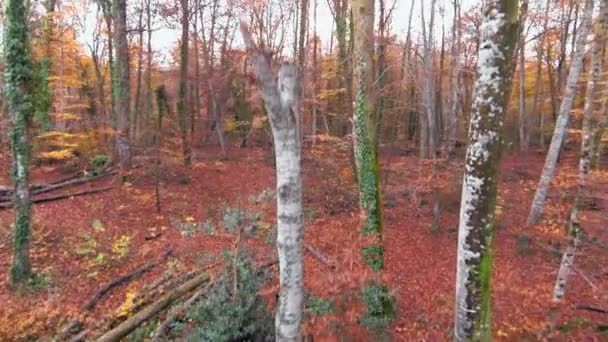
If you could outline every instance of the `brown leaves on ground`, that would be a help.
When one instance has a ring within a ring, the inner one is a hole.
[[[34,211],[32,261],[36,272],[49,281],[30,293],[18,294],[9,289],[6,277],[0,277],[0,342],[53,336],[68,320],[82,318],[81,306],[100,286],[146,262],[168,248],[175,250],[175,257],[127,286],[116,288],[98,304],[85,324],[94,330],[127,306],[130,294],[159,278],[170,269],[191,270],[205,263],[206,258],[232,246],[235,238],[228,234],[184,236],[172,223],[176,218],[198,222],[221,220],[224,203],[233,207],[240,205],[262,214],[263,222],[274,223],[274,200],[251,203],[247,199],[274,187],[274,171],[267,151],[258,149],[231,149],[229,161],[209,158],[196,161],[190,170],[176,165],[165,165],[161,192],[162,214],[156,214],[152,163],[144,164],[134,170],[128,181],[109,192],[37,205]],[[496,236],[493,290],[495,336],[497,340],[515,341],[560,336],[576,339],[601,335],[593,330],[605,319],[601,314],[576,309],[577,303],[606,307],[608,290],[607,264],[608,218],[603,211],[585,211],[582,216],[583,227],[590,237],[579,252],[564,303],[556,306],[550,301],[562,247],[568,242],[563,225],[570,208],[570,194],[576,186],[576,159],[573,153],[562,160],[541,225],[525,228],[525,220],[543,160],[537,153],[526,156],[506,155],[501,166],[501,181],[499,187],[500,221]],[[453,318],[456,248],[462,165],[441,160],[432,165],[415,157],[392,155],[381,159],[384,212],[385,280],[398,299],[398,316],[390,328],[396,341],[420,340],[435,341],[449,339]],[[355,340],[367,340],[366,331],[356,323],[364,309],[359,299],[360,289],[371,277],[360,257],[358,199],[346,142],[333,139],[318,139],[315,147],[304,149],[304,202],[306,225],[305,241],[337,266],[333,271],[310,253],[305,252],[305,286],[314,296],[332,301],[332,311],[320,316],[308,315],[304,330],[320,340],[334,340],[338,337],[350,336]],[[11,211],[0,212],[0,271],[7,275],[12,255],[10,231]],[[608,208],[608,171],[592,175],[592,194],[598,196],[596,203],[600,208]],[[258,238],[246,242],[260,260],[272,259],[276,253],[274,247]],[[431,234],[433,189],[438,189],[442,209],[440,234]],[[57,170],[33,170],[36,183],[60,178]],[[262,293],[272,307],[277,289],[276,274]],[[531,255],[519,255],[518,238],[522,234],[530,237]],[[200,150],[194,154],[205,156],[219,155],[216,151]],[[96,186],[117,180],[97,180]],[[428,172],[433,165],[436,173]]]

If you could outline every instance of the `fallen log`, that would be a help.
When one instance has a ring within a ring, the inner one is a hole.
[[[152,338],[152,342],[159,342],[163,341],[163,337],[166,332],[169,328],[171,324],[184,315],[185,315],[192,305],[198,301],[209,289],[214,282],[209,282],[206,286],[202,288],[197,291],[177,309],[168,315],[164,322],[162,322]]]
[[[106,285],[97,291],[87,302],[83,307],[84,310],[89,310],[93,309],[99,300],[110,291],[114,288],[123,284],[128,283],[140,277],[147,272],[162,262],[172,254],[172,250],[167,250],[161,257],[156,260],[147,263],[130,273],[117,278]]]
[[[69,198],[76,197],[108,191],[114,187],[106,187],[87,190],[79,192],[65,194],[32,199],[32,203],[41,203],[54,201]],[[11,202],[4,202],[0,204],[0,210],[12,208],[14,204]]]
[[[586,305],[582,304],[576,306],[576,309],[581,310],[586,310],[599,313],[608,313],[608,309],[598,307],[590,305]]]
[[[31,194],[34,195],[40,194],[76,185],[93,181],[107,176],[112,175],[117,173],[117,171],[110,171],[101,175],[91,176],[77,177],[71,176],[65,179],[60,180],[52,183],[47,184],[35,185],[31,187]],[[11,201],[13,193],[12,189],[7,193],[5,193],[0,196],[0,202]]]
[[[323,264],[332,269],[335,269],[335,264],[329,260],[329,259],[324,256],[317,250],[311,246],[305,243],[304,248],[310,253]]]
[[[97,339],[97,342],[115,342],[126,336],[147,320],[152,317],[175,301],[210,279],[207,274],[203,273],[170,292],[166,294],[156,301],[123,322],[116,327],[107,332]]]

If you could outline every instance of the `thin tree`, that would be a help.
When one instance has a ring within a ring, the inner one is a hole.
[[[491,340],[490,302],[492,259],[492,244],[494,232],[498,166],[500,161],[502,145],[502,128],[510,96],[512,79],[512,58],[518,39],[518,0],[487,0],[482,11],[481,38],[478,54],[477,77],[472,108],[469,135],[469,147],[467,148],[460,214],[457,266],[455,323],[455,341],[478,341]]]
[[[188,131],[187,122],[188,102],[187,98],[188,92],[188,66],[189,44],[189,23],[188,0],[180,0],[182,12],[181,18],[182,26],[180,57],[180,67],[179,90],[177,105],[177,109],[178,121],[181,134],[182,156],[184,165],[189,166],[191,163],[191,152],[188,140]]]
[[[131,157],[129,131],[130,121],[130,108],[131,104],[130,86],[129,43],[128,43],[126,18],[127,0],[114,0],[114,6],[115,42],[116,64],[114,92],[117,118],[117,135],[116,144],[119,162],[121,169],[125,170],[131,168]]]
[[[143,22],[144,12],[144,4],[143,1],[139,4],[142,6],[138,9],[138,24],[137,28],[139,44],[137,55],[137,67],[136,90],[133,117],[131,131],[132,129],[131,136],[136,139],[141,125],[142,99],[142,84],[143,72],[144,32],[144,26]]]
[[[551,3],[551,0],[547,0],[546,2],[543,19],[543,27],[539,41],[536,49],[537,51],[537,66],[535,82],[534,96],[533,100],[532,115],[540,114],[540,142],[544,147],[544,111],[541,110],[539,114],[538,111],[540,97],[540,93],[542,86],[542,68],[544,49],[545,41],[547,34],[548,23],[549,17],[549,11]],[[530,132],[528,132],[529,137]]]
[[[461,44],[461,29],[460,0],[453,0],[453,8],[454,14],[452,32],[452,43],[451,52],[452,60],[450,85],[451,89],[449,104],[450,104],[450,112],[448,116],[446,125],[447,131],[446,154],[448,158],[452,155],[455,148],[457,127],[457,119],[459,107],[459,100],[460,68],[461,68],[459,48]]]
[[[583,118],[581,152],[579,164],[579,173],[578,186],[570,216],[568,226],[569,238],[569,243],[563,255],[562,260],[556,281],[553,294],[553,299],[557,301],[564,298],[567,281],[573,265],[576,251],[580,243],[582,231],[578,218],[581,210],[581,202],[583,199],[585,187],[590,168],[591,146],[592,138],[594,106],[596,99],[602,66],[601,45],[606,33],[606,25],[608,22],[608,1],[601,1],[599,22],[591,50],[591,67],[587,84]]]
[[[304,300],[303,275],[303,234],[301,168],[300,164],[301,148],[297,130],[297,65],[286,63],[282,64],[278,73],[278,81],[273,74],[268,54],[256,45],[246,23],[241,23],[241,31],[251,59],[271,125],[274,139],[277,179],[277,244],[280,273],[280,291],[275,320],[275,330],[277,341],[297,341],[301,339],[300,333]]]
[[[566,130],[570,116],[570,112],[578,89],[577,85],[583,62],[587,37],[591,29],[594,0],[586,0],[584,12],[574,54],[565,92],[560,108],[553,136],[532,204],[527,223],[530,225],[537,223],[541,215],[555,170],[561,147],[566,135]]]
[[[33,74],[25,3],[21,0],[8,0],[5,10],[4,43],[5,81],[5,96],[11,123],[9,136],[12,156],[12,177],[14,184],[14,206],[15,210],[14,233],[14,256],[10,274],[11,283],[15,285],[24,283],[31,277],[31,268],[29,256],[30,238],[31,202],[29,183],[29,165],[31,149],[30,136],[30,127],[33,110],[32,100],[34,95],[32,89]]]

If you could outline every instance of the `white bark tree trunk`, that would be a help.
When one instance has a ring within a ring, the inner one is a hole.
[[[566,134],[566,130],[568,123],[574,99],[578,89],[577,84],[582,67],[587,37],[591,29],[592,17],[594,4],[594,0],[586,0],[584,14],[576,44],[576,48],[570,71],[564,96],[560,108],[552,140],[548,152],[544,166],[531,207],[527,222],[528,225],[536,224],[539,220],[544,206],[555,170],[560,150]]]
[[[600,24],[592,46],[592,52],[591,67],[586,90],[584,110],[582,135],[581,154],[579,164],[579,181],[577,193],[575,197],[568,228],[570,239],[568,246],[563,256],[553,294],[553,300],[558,301],[564,298],[568,278],[574,262],[576,250],[580,243],[580,236],[582,232],[578,219],[578,215],[580,211],[580,203],[584,195],[584,190],[590,167],[591,142],[592,138],[594,103],[597,95],[598,83],[602,67],[601,45],[606,31],[606,26],[608,18],[608,5],[606,1],[602,1],[600,12]]]
[[[297,66],[285,62],[281,67],[278,74],[278,81],[272,73],[269,56],[256,46],[246,24],[241,22],[241,31],[251,59],[269,117],[273,133],[276,158],[277,186],[277,206],[278,228],[277,244],[280,272],[280,292],[275,319],[276,341],[299,341],[304,301],[303,274],[303,257],[302,253],[303,237],[301,172],[300,165],[301,146],[298,138],[297,105]]]
[[[494,229],[498,169],[502,145],[502,129],[511,89],[513,55],[518,39],[517,0],[490,0],[485,2],[482,12],[481,36],[477,69],[478,73],[473,102],[469,134],[469,145],[466,156],[460,215],[457,260],[456,299],[454,341],[476,341],[491,340],[490,304],[492,259],[492,245]]]

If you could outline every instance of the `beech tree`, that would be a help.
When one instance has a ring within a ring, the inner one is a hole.
[[[578,186],[568,224],[569,242],[565,252],[564,252],[555,285],[553,295],[553,300],[560,300],[564,298],[567,281],[574,261],[576,249],[579,247],[582,231],[578,218],[581,210],[581,202],[584,195],[585,185],[589,174],[590,166],[594,108],[595,101],[598,91],[598,85],[602,68],[602,45],[605,38],[606,30],[606,25],[608,22],[608,1],[601,1],[599,22],[591,50],[591,67],[589,74],[586,91],[583,117],[582,132],[581,153],[579,163]]]
[[[127,5],[125,0],[114,0],[113,8],[114,12],[115,34],[115,49],[116,57],[114,95],[116,98],[115,102],[116,108],[115,112],[117,116],[117,134],[116,143],[119,162],[121,169],[129,169],[131,165],[131,157],[129,133],[130,119],[130,108],[131,104],[130,95],[130,81],[129,48],[127,35],[126,12]]]
[[[491,339],[490,302],[492,259],[492,246],[494,231],[497,188],[497,171],[501,155],[502,141],[502,128],[511,91],[512,75],[512,59],[515,46],[518,40],[518,0],[489,0],[483,5],[480,43],[478,55],[477,76],[470,122],[469,141],[466,156],[461,205],[458,244],[455,323],[455,341],[478,341]]]
[[[10,274],[11,284],[22,284],[31,277],[31,268],[29,256],[31,208],[31,202],[29,184],[29,164],[31,151],[30,134],[30,125],[33,112],[33,94],[32,90],[33,82],[32,63],[25,2],[21,0],[9,0],[6,5],[4,35],[5,89],[5,95],[11,122],[9,137],[12,156],[12,177],[14,184],[14,205],[15,211],[14,230],[14,256]]]
[[[591,29],[594,0],[586,0],[584,12],[579,33],[577,38],[576,45],[564,95],[559,110],[559,115],[556,122],[552,140],[547,154],[545,162],[535,194],[527,221],[528,225],[536,224],[540,218],[546,200],[557,163],[561,147],[566,135],[568,123],[574,100],[578,89],[577,85],[583,62],[587,37]]]
[[[268,115],[273,133],[276,163],[277,189],[277,247],[279,259],[280,281],[280,290],[275,319],[275,332],[277,341],[299,341],[304,301],[303,274],[303,232],[301,170],[301,144],[298,137],[297,90],[297,66],[290,63],[282,63],[278,73],[278,79],[273,75],[269,55],[256,45],[246,23],[241,23],[241,31],[247,47]]]

